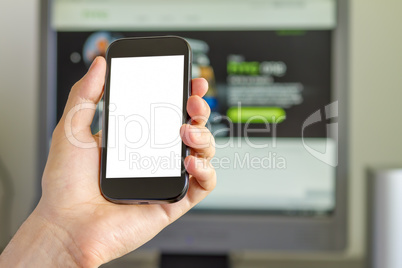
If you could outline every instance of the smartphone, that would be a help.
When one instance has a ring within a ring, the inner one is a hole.
[[[106,54],[107,68],[104,93],[103,126],[101,158],[100,183],[101,192],[106,199],[115,203],[143,204],[156,203],[170,203],[178,201],[185,196],[188,188],[188,174],[185,170],[183,161],[187,154],[187,149],[180,138],[180,126],[189,120],[186,110],[186,104],[191,92],[191,48],[184,38],[173,36],[162,37],[126,38],[117,40],[110,44]]]

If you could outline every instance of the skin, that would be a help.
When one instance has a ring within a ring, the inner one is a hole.
[[[100,192],[99,181],[101,132],[95,135],[91,134],[90,126],[95,112],[94,109],[80,109],[71,119],[66,115],[75,107],[86,107],[97,104],[102,97],[106,65],[104,58],[98,57],[94,61],[87,74],[72,87],[62,118],[54,130],[51,147],[42,180],[42,197],[36,208],[20,228],[0,257],[0,267],[97,267],[136,249],[151,239],[165,227],[180,217],[209,194],[214,189],[216,182],[216,173],[208,161],[215,153],[213,137],[204,124],[210,113],[210,108],[202,98],[209,88],[205,79],[193,79],[192,84],[192,95],[187,102],[187,110],[192,120],[190,125],[184,124],[179,131],[184,143],[191,147],[191,155],[185,159],[185,166],[190,175],[189,188],[187,195],[177,203],[158,205],[119,205],[106,201]],[[90,148],[80,148],[70,142],[71,134],[79,141],[95,145]]]

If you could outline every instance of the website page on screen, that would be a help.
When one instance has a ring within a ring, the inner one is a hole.
[[[209,81],[209,90],[204,98],[211,108],[211,114],[207,126],[216,138],[216,156],[211,160],[217,172],[218,182],[215,190],[197,206],[197,210],[264,211],[271,213],[316,215],[327,214],[335,209],[335,186],[337,159],[337,103],[331,90],[331,54],[332,32],[336,25],[335,1],[328,0],[316,1],[307,0],[293,1],[230,1],[230,12],[226,12],[227,1],[206,1],[202,2],[162,1],[105,1],[96,5],[90,1],[83,1],[79,6],[73,1],[60,0],[54,2],[52,22],[57,38],[57,113],[60,118],[71,86],[84,74],[94,58],[99,55],[104,55],[109,44],[118,38],[129,37],[176,35],[183,37],[190,43],[193,53],[193,77],[202,77]],[[100,130],[100,104],[92,127],[94,132]]]

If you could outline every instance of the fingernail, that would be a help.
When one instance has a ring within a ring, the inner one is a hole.
[[[95,65],[95,61],[97,60],[97,56],[93,61],[88,70],[91,70],[94,65]]]

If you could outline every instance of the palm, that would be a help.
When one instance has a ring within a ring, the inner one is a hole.
[[[201,170],[195,166],[195,157],[191,156],[188,162],[187,170],[190,174],[190,185],[188,193],[182,200],[174,204],[162,205],[119,205],[111,203],[104,199],[100,192],[99,186],[100,150],[96,145],[91,148],[80,148],[72,144],[65,132],[66,119],[64,114],[53,135],[52,144],[42,182],[43,196],[39,205],[47,208],[41,210],[46,218],[52,217],[54,222],[73,236],[76,244],[84,255],[89,255],[95,262],[102,263],[122,255],[140,246],[154,236],[166,226],[178,218],[206,196],[214,186],[215,175],[213,169]],[[90,120],[93,116],[93,111],[87,109],[73,119],[72,127],[81,127],[75,133],[74,138],[87,143],[99,144],[102,135],[98,134],[93,136],[90,131]],[[88,84],[92,81],[81,83],[82,91],[88,90],[84,86],[98,87],[98,91],[91,89],[88,96],[78,98],[78,102],[85,100],[92,100],[96,103],[102,95],[98,85],[103,85],[104,63],[98,59],[98,69],[92,70],[92,77],[83,79],[95,79],[94,85]],[[208,116],[209,110],[198,107],[204,104],[199,96],[206,93],[205,83],[200,82],[193,84],[193,92],[198,93],[193,99],[189,98],[188,109],[190,116]],[[65,112],[78,103],[71,100],[77,92],[70,95]],[[201,149],[205,156],[210,158],[213,154],[213,149]],[[189,129],[184,126],[182,134]],[[183,136],[183,141],[188,143],[187,139]],[[203,127],[201,122],[198,127]],[[81,123],[86,120],[85,125]]]

